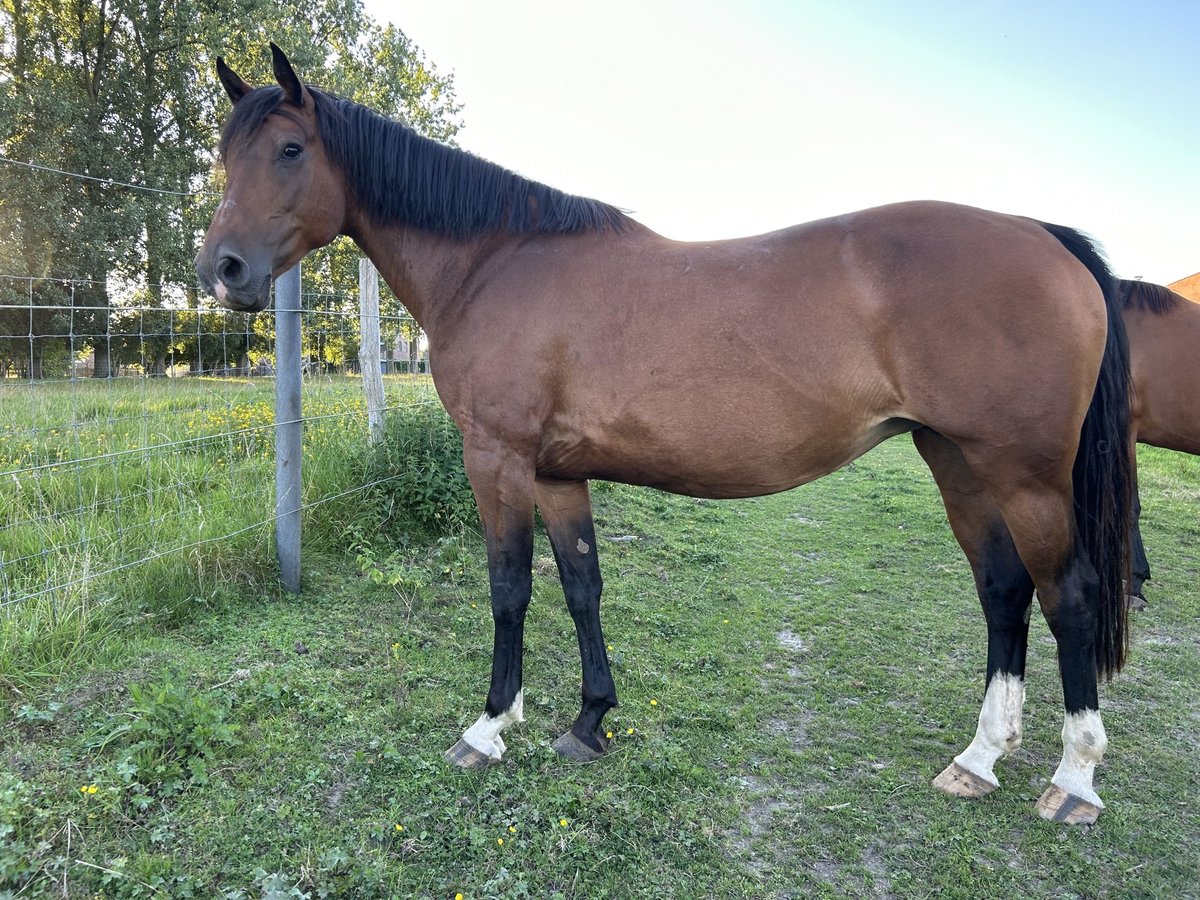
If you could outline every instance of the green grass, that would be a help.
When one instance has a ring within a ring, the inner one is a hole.
[[[1188,897],[1200,886],[1200,754],[1194,737],[1200,716],[1197,520],[1200,462],[1153,449],[1140,454],[1145,536],[1154,570],[1149,610],[1136,615],[1133,662],[1101,695],[1111,745],[1096,784],[1109,807],[1093,828],[1067,828],[1040,821],[1032,806],[1058,761],[1062,709],[1052,639],[1038,618],[1031,637],[1025,746],[997,768],[1003,790],[973,803],[941,795],[928,782],[973,735],[981,692],[986,637],[968,570],[949,532],[933,484],[909,443],[900,438],[830,477],[788,494],[737,503],[706,502],[599,484],[594,494],[606,586],[603,615],[621,706],[608,715],[615,749],[591,766],[565,763],[548,747],[578,712],[579,656],[548,546],[539,534],[526,652],[526,723],[509,729],[504,763],[478,774],[452,770],[440,758],[483,707],[492,638],[481,541],[473,534],[429,544],[333,539],[334,523],[308,548],[305,593],[290,599],[262,581],[171,618],[128,622],[86,666],[17,687],[0,730],[0,885],[25,896],[148,897],[696,897]]]
[[[273,381],[197,378],[42,384],[7,383],[0,388],[0,677],[0,684],[26,685],[94,658],[110,636],[140,618],[187,618],[192,607],[212,605],[247,584],[265,588],[273,584]],[[319,378],[305,385],[304,502],[328,505],[328,515],[309,516],[310,535],[318,542],[340,533],[353,516],[355,499],[337,496],[362,484],[366,427],[361,382],[352,378]],[[434,403],[428,378],[387,378],[390,405]]]

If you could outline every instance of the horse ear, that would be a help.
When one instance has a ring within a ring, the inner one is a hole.
[[[236,105],[242,98],[254,88],[228,67],[222,57],[217,57],[216,68],[219,79],[231,100]]]
[[[273,59],[273,71],[277,81],[283,89],[285,97],[297,106],[304,106],[304,89],[285,53],[272,41],[270,45]]]

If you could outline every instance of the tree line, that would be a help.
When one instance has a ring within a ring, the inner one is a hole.
[[[271,83],[268,40],[283,46],[309,80],[406,122],[427,136],[451,143],[462,124],[451,75],[441,75],[400,29],[372,20],[358,0],[247,0],[233,5],[206,0],[0,0],[0,155],[13,162],[0,161],[0,274],[47,279],[28,282],[0,279],[0,358],[26,360],[22,373],[37,379],[71,336],[112,334],[124,303],[152,308],[201,308],[192,265],[195,249],[219,199],[223,179],[213,151],[229,103],[214,74],[215,57],[225,55],[251,83]],[[304,287],[319,311],[338,312],[357,291],[357,252],[346,240],[306,259]],[[115,371],[114,346],[129,355],[128,341],[94,340],[94,375],[107,378]],[[162,360],[161,348],[140,347],[139,357]],[[383,297],[385,315],[397,313],[394,297]],[[318,317],[309,324],[314,336],[325,332]],[[247,333],[265,333],[265,324],[253,322]]]

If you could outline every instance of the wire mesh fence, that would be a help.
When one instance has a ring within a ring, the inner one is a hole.
[[[96,597],[109,576],[166,556],[193,553],[210,543],[254,539],[269,556],[274,507],[274,316],[241,314],[214,308],[187,286],[161,285],[150,299],[145,289],[96,281],[2,275],[0,279],[0,611],[33,599],[78,594]],[[366,442],[369,429],[359,366],[359,297],[312,293],[303,297],[301,353],[305,442]],[[425,370],[418,329],[404,312],[380,315],[378,364],[384,376],[387,409],[437,402]],[[316,478],[305,482],[302,505],[305,510],[369,486]]]

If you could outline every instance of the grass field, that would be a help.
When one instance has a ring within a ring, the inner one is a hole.
[[[89,658],[90,635],[111,631],[113,622],[141,616],[172,618],[228,592],[231,585],[273,580],[274,382],[268,379],[181,378],[127,379],[67,383],[0,381],[0,681],[27,682]],[[358,378],[310,378],[304,386],[305,438],[304,501],[319,504],[362,485],[366,427],[365,404]],[[385,381],[390,406],[436,403],[428,378],[388,377]],[[327,517],[312,515],[308,526],[315,540],[323,540]],[[341,532],[349,513],[333,503],[331,533]]]
[[[355,531],[338,542],[336,523],[322,522],[324,539],[309,548],[303,595],[286,597],[260,578],[169,616],[100,620],[85,663],[43,679],[10,679],[0,736],[0,895],[138,897],[919,897],[1200,897],[1200,608],[1199,461],[1160,450],[1140,453],[1146,540],[1154,569],[1149,610],[1136,614],[1133,662],[1101,695],[1111,745],[1096,784],[1109,807],[1095,827],[1067,828],[1040,821],[1032,806],[1057,764],[1062,711],[1052,639],[1040,617],[1031,637],[1025,746],[997,769],[1003,789],[977,802],[943,797],[928,782],[972,737],[981,693],[986,637],[967,568],[950,535],[931,480],[907,440],[898,438],[830,477],[785,495],[718,504],[602,484],[594,490],[606,591],[602,610],[621,706],[608,715],[615,748],[594,765],[565,763],[549,747],[578,712],[579,656],[548,545],[540,535],[526,649],[526,723],[508,730],[505,761],[479,774],[452,770],[440,758],[483,707],[492,638],[481,541],[472,533],[425,543]]]

